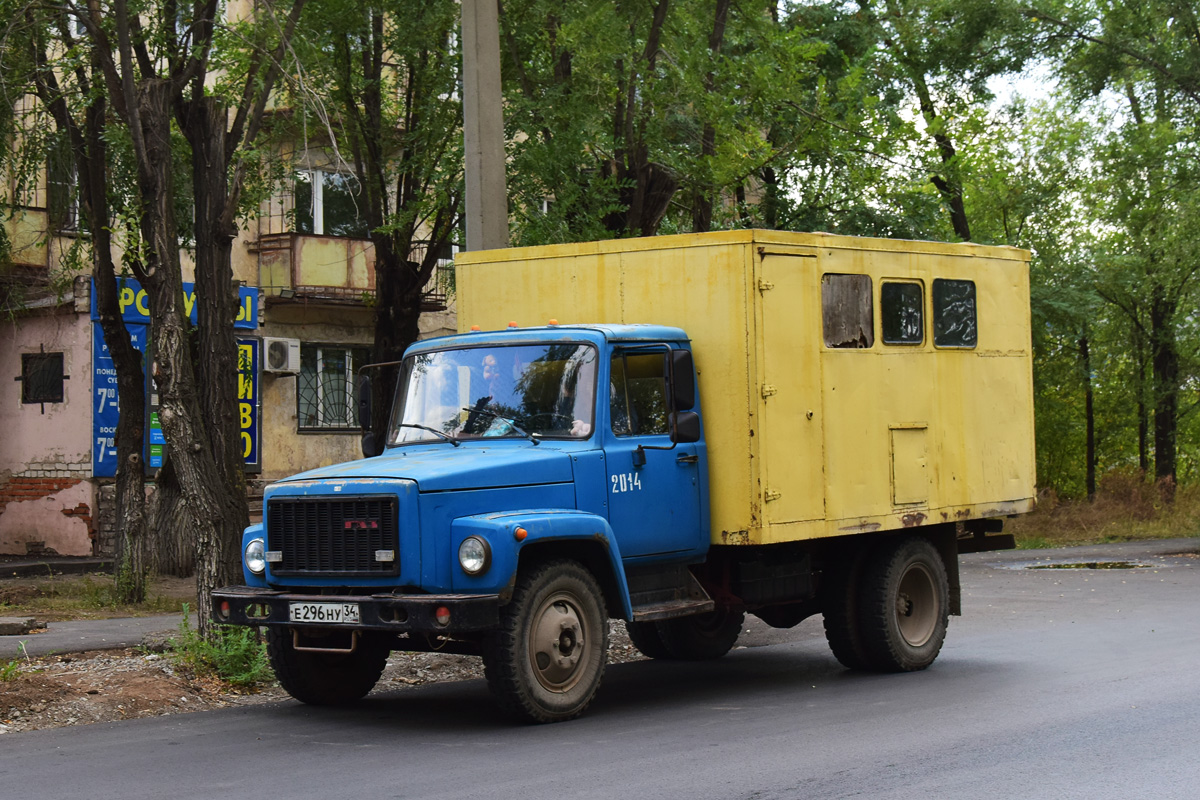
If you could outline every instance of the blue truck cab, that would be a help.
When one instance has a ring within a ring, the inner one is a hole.
[[[604,665],[610,616],[642,627],[642,649],[664,651],[656,622],[702,615],[728,651],[741,627],[742,615],[720,611],[687,566],[703,563],[710,547],[706,451],[689,342],[682,329],[648,325],[588,325],[513,329],[443,337],[414,344],[404,358],[385,442],[364,435],[365,459],[312,470],[272,484],[265,490],[262,523],[247,528],[243,542],[243,584],[214,592],[214,615],[220,623],[266,627],[270,660],[283,687],[301,701],[320,704],[354,701],[375,685],[391,650],[439,650],[482,655],[490,687],[503,707],[530,721],[556,721],[580,714],[596,692]]]

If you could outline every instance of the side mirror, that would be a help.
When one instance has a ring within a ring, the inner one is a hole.
[[[701,436],[700,416],[694,411],[681,411],[672,414],[671,440],[676,443],[691,443],[698,442]]]
[[[671,397],[674,410],[680,412],[688,411],[695,406],[695,387],[694,370],[692,353],[688,350],[671,350],[672,365],[671,374],[672,378]]]
[[[384,449],[382,440],[379,439],[373,431],[367,431],[362,434],[361,441],[361,446],[364,457],[370,458],[381,454]]]
[[[361,374],[358,379],[356,388],[358,416],[362,431],[361,446],[364,457],[375,457],[384,451],[383,442],[372,430],[372,380],[365,374]]]
[[[372,429],[372,383],[370,377],[365,374],[360,374],[357,383],[357,404],[360,427],[364,432]]]

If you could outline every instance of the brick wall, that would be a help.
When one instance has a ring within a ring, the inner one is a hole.
[[[0,516],[9,504],[49,497],[83,482],[85,477],[90,471],[90,464],[83,469],[73,469],[73,465],[49,464],[45,465],[33,465],[36,469],[27,470],[24,474],[9,476],[0,480]],[[86,524],[89,538],[94,540],[95,534],[92,509],[85,503],[79,502],[74,508],[62,508],[60,513],[69,518],[79,519]],[[32,555],[40,555],[44,542],[29,541],[26,546]]]

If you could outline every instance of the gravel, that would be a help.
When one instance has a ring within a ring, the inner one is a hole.
[[[197,711],[284,701],[289,696],[274,683],[253,689],[237,689],[209,677],[199,677],[176,668],[165,654],[137,648],[0,662],[0,734]],[[397,653],[393,653],[374,692],[389,692],[423,684],[484,678],[482,661],[475,657],[436,653]],[[609,663],[621,663],[645,658],[629,641],[623,622],[610,621]]]

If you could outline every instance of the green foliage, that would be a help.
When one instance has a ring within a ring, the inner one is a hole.
[[[212,631],[211,637],[207,639],[190,626],[189,608],[185,605],[177,636],[168,643],[170,657],[175,665],[198,675],[212,675],[231,685],[249,687],[270,680],[273,676],[266,655],[265,644],[254,629],[235,626],[217,626]]]
[[[0,682],[9,682],[17,679],[22,674],[21,663],[18,659],[11,659],[5,662],[0,662]]]

